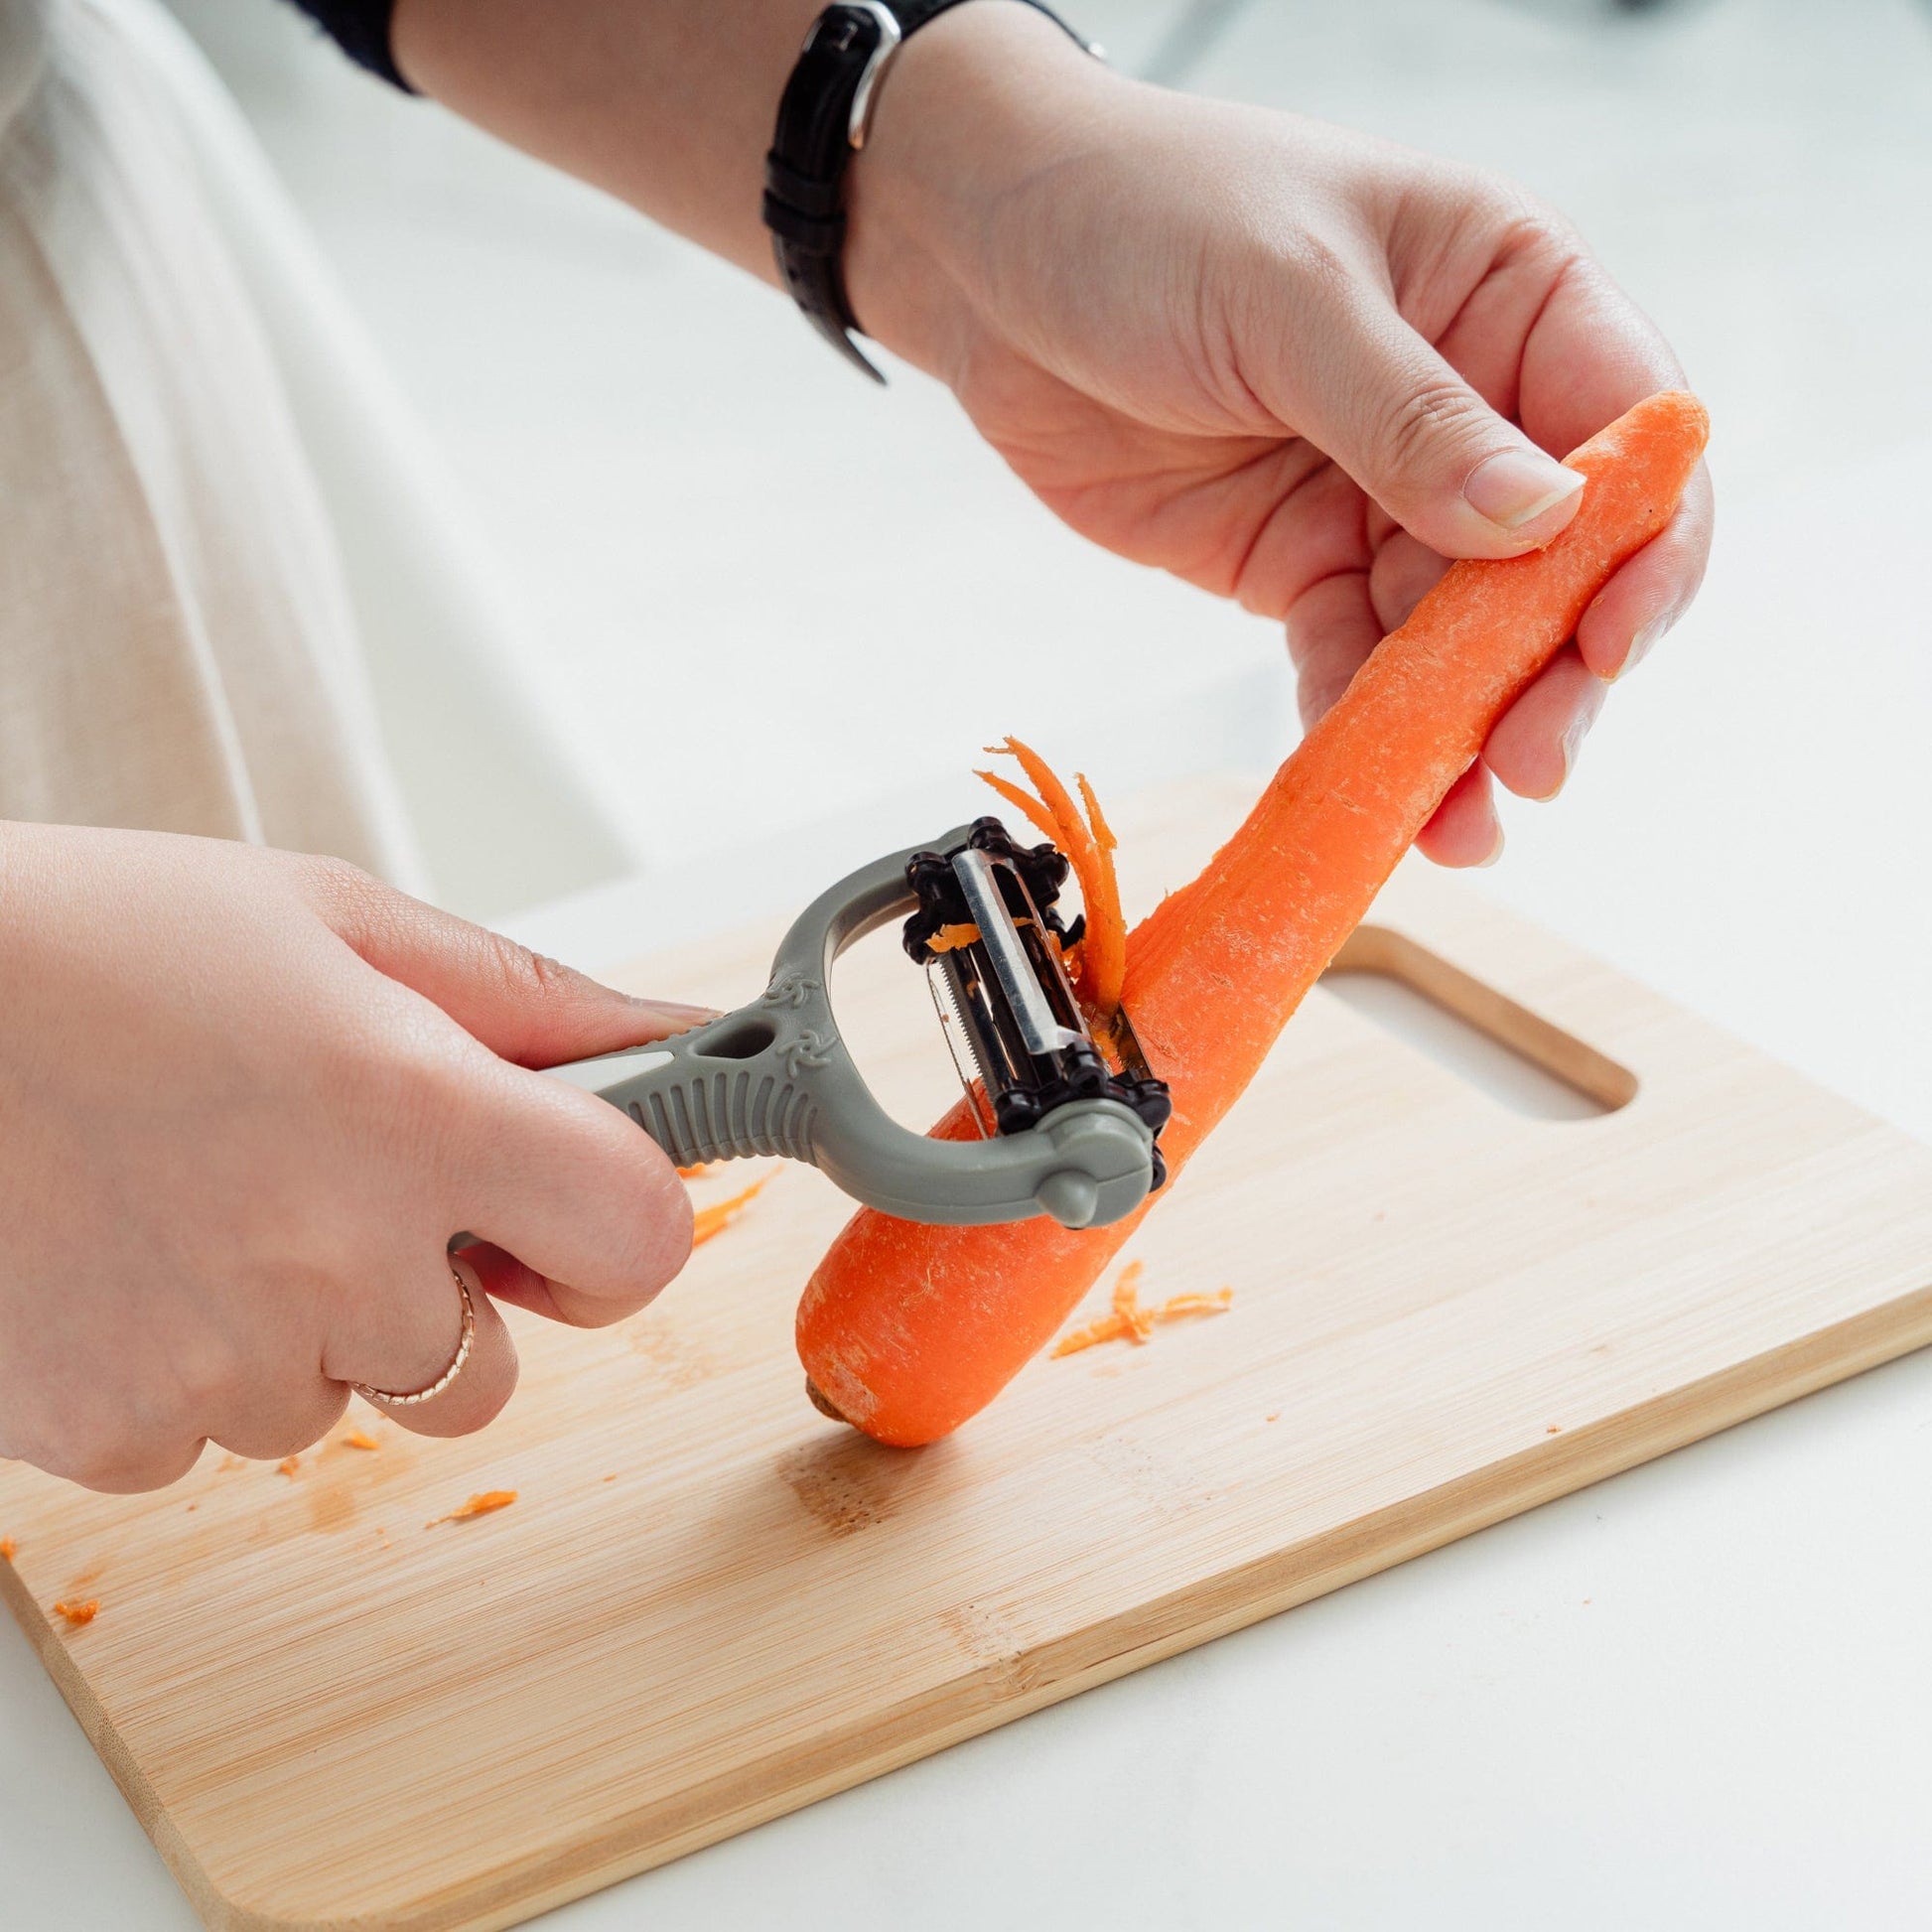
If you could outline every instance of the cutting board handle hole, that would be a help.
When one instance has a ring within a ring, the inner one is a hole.
[[[1636,1096],[1639,1080],[1628,1069],[1392,928],[1366,924],[1355,931],[1323,978],[1324,987],[1355,1011],[1510,1110],[1537,1120],[1563,1121],[1597,1118],[1620,1109]]]

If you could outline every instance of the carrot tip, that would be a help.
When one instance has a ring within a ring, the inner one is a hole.
[[[809,1375],[805,1379],[805,1391],[809,1401],[817,1411],[831,1420],[851,1426],[849,1420],[822,1391]]]

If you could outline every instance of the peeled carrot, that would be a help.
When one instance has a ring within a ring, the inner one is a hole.
[[[1709,435],[1707,413],[1693,396],[1673,391],[1641,403],[1567,459],[1589,480],[1573,522],[1546,549],[1512,560],[1455,563],[1403,626],[1381,642],[1339,700],[1286,761],[1242,826],[1193,882],[1171,896],[1130,935],[1123,999],[1152,1067],[1171,1084],[1175,1110],[1162,1143],[1173,1176],[1251,1081],[1285,1025],[1503,712],[1571,636],[1590,600],[1620,564],[1667,525]],[[864,1209],[844,1229],[808,1284],[798,1310],[797,1346],[818,1404],[883,1442],[910,1447],[942,1438],[984,1407],[1049,1339],[1139,1223],[1139,1213],[1103,1230],[1069,1231],[1043,1220],[965,1228],[917,1225]],[[977,1130],[965,1101],[934,1129],[936,1138],[972,1138]]]

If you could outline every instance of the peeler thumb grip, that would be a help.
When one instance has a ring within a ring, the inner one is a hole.
[[[1061,1106],[1025,1133],[972,1142],[937,1142],[893,1120],[872,1094],[841,1037],[828,992],[831,965],[849,945],[917,904],[905,876],[914,849],[879,860],[834,887],[802,912],[777,950],[769,983],[758,1001],[664,1040],[551,1069],[552,1074],[598,1095],[628,1114],[680,1167],[749,1156],[780,1156],[814,1165],[854,1198],[902,1219],[957,1224],[1015,1221],[1043,1213],[1069,1227],[1101,1226],[1134,1211],[1152,1185],[1153,1134],[1133,1110],[1111,1099],[1081,1099]]]

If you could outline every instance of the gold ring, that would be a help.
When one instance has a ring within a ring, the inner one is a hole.
[[[374,1403],[393,1408],[413,1406],[428,1402],[444,1394],[461,1374],[473,1352],[476,1326],[476,1311],[471,1292],[463,1277],[452,1267],[451,1274],[459,1289],[462,1302],[462,1328],[460,1341],[452,1362],[435,1381],[422,1389],[407,1393],[385,1392],[357,1382],[351,1385],[357,1394]]]

